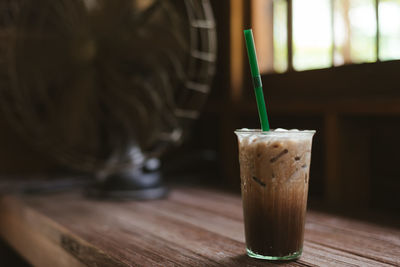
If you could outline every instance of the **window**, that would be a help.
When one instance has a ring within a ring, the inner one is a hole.
[[[400,0],[252,0],[252,26],[254,30],[257,44],[257,51],[260,62],[260,68],[263,73],[278,72],[285,72],[289,70],[301,71],[305,70],[327,68],[346,64],[382,61],[400,59]]]

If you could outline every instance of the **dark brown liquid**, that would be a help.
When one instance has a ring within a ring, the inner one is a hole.
[[[310,139],[291,140],[287,138],[269,141],[249,140],[243,139],[239,144],[239,155],[241,171],[241,181],[245,226],[246,246],[254,253],[266,256],[283,257],[302,250],[307,200],[311,143]]]

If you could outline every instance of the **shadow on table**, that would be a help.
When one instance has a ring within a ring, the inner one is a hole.
[[[223,266],[239,266],[248,267],[267,266],[299,266],[293,263],[297,262],[295,261],[268,261],[251,258],[245,254],[240,255],[231,257],[228,257],[220,263]]]
[[[0,238],[0,265],[2,266],[23,267],[33,267],[28,263],[13,249],[4,241]]]

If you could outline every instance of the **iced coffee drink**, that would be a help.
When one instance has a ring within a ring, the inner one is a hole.
[[[277,260],[294,259],[300,257],[302,250],[309,178],[312,138],[316,131],[281,130],[273,130],[266,132],[245,129],[235,131],[238,138],[241,185],[243,204],[245,232],[247,252],[249,256],[262,259]]]

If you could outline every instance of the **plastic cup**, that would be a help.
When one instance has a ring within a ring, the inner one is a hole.
[[[289,260],[299,258],[302,253],[310,167],[312,140],[315,131],[283,131],[238,130],[234,131],[238,138],[240,170],[246,244],[247,253],[250,257],[268,260]]]

